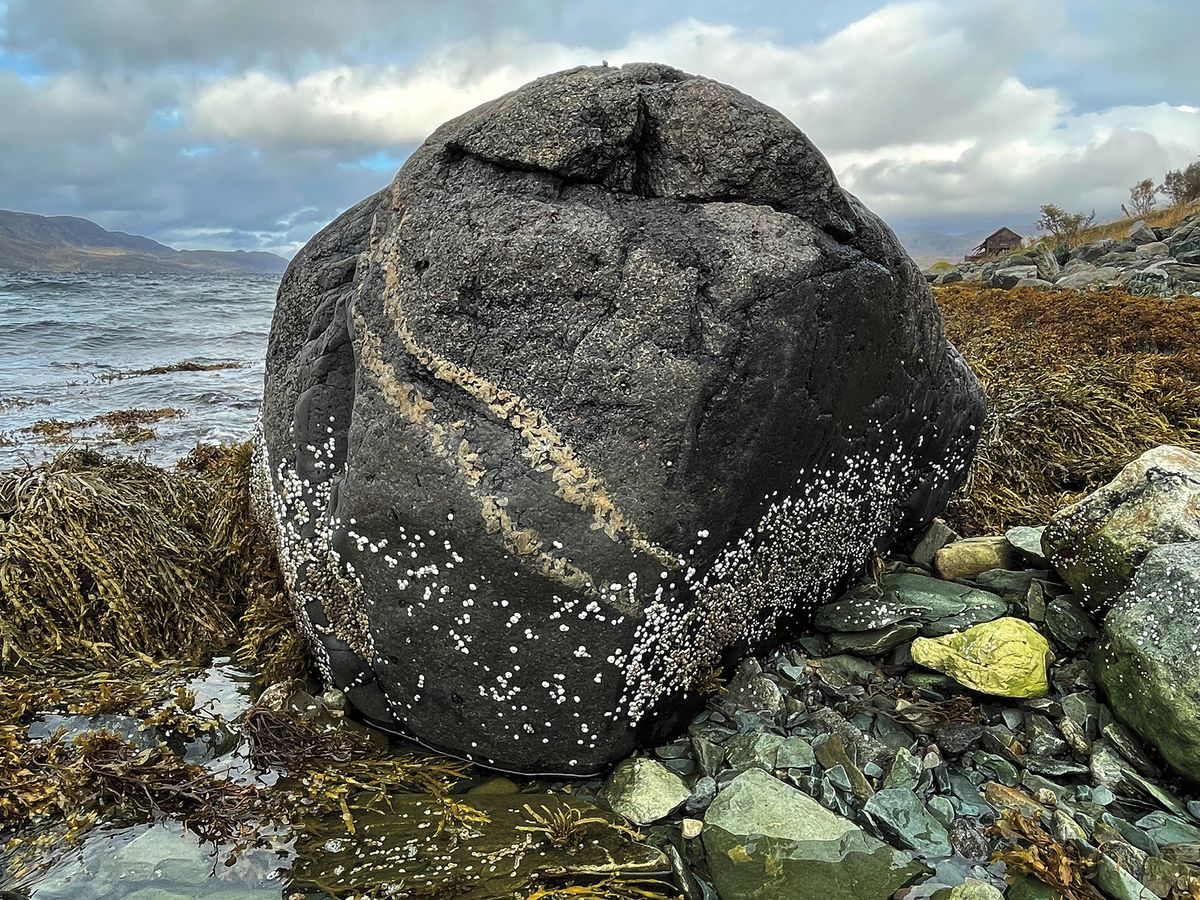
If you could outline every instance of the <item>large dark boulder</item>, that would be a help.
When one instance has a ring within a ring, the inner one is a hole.
[[[367,718],[486,764],[526,771],[587,773],[670,728],[696,678],[729,655],[761,642],[831,593],[878,549],[931,519],[963,477],[984,412],[980,389],[944,333],[927,285],[887,227],[837,185],[821,153],[783,115],[724,85],[655,64],[575,69],[543,78],[443,125],[413,154],[388,188],[345,213],[300,251],[281,284],[268,353],[258,498],[275,525],[289,588],[322,652],[322,666]]]

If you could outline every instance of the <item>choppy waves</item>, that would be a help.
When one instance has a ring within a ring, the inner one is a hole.
[[[182,409],[184,416],[157,423],[155,439],[131,445],[101,441],[108,448],[169,463],[200,441],[237,441],[249,435],[261,397],[264,354],[278,280],[275,276],[231,276],[39,275],[19,273],[0,276],[0,471],[62,450],[62,444],[47,445],[25,430],[39,421],[53,419],[72,422],[123,409],[172,407]],[[118,374],[187,362],[234,365],[238,367],[122,377]],[[82,441],[96,442],[96,436],[76,435]]]

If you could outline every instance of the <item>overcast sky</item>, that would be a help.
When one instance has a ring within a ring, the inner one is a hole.
[[[955,231],[1032,221],[1041,202],[1116,214],[1130,184],[1200,157],[1200,81],[1194,59],[1200,16],[1197,0],[925,0],[884,4],[862,0],[831,2],[537,0],[0,0],[0,208],[85,216],[111,228],[145,234],[178,247],[269,249],[289,254],[337,213],[388,182],[405,157],[440,122],[537,76],[579,64],[661,61],[729,83],[781,109],[825,152],[840,180],[897,228]]]

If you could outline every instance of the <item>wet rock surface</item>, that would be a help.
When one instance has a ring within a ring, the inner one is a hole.
[[[1156,749],[1154,726],[1129,714],[1128,708],[1183,702],[1195,677],[1182,671],[1186,640],[1195,641],[1195,622],[1165,611],[1184,609],[1198,566],[1193,542],[1153,550],[1138,570],[1136,587],[1099,623],[1052,569],[1019,567],[1045,565],[1032,541],[1041,527],[1010,535],[1014,568],[981,573],[974,582],[947,582],[902,555],[890,558],[883,571],[817,610],[815,631],[756,660],[745,660],[693,720],[686,736],[655,748],[652,755],[695,787],[685,807],[646,827],[650,834],[678,842],[702,897],[710,885],[720,897],[807,897],[803,871],[826,897],[893,896],[898,898],[1181,897],[1200,885],[1200,843],[1200,806],[1193,782],[1173,776]],[[892,890],[824,880],[829,844],[811,840],[809,811],[816,807],[835,817],[821,819],[829,829],[854,829],[922,868],[896,864],[906,881]],[[972,667],[1000,683],[1026,649],[1039,686],[1023,697],[992,696],[961,680],[920,666],[920,643],[962,641],[977,629],[998,630],[1005,639],[989,643],[998,652],[973,655]],[[1111,644],[1118,627],[1129,630],[1138,653],[1123,663],[1145,683],[1126,701],[1112,668]],[[912,630],[890,645],[847,653],[842,637],[905,627]],[[1160,716],[1159,734],[1196,734],[1175,710]],[[1178,638],[1143,640],[1168,624],[1179,621]],[[700,843],[683,836],[684,821],[703,821]],[[1172,585],[1172,602],[1160,600],[1166,583]],[[927,639],[920,632],[931,628],[946,634]],[[980,607],[990,610],[985,622],[976,621]],[[1054,625],[1059,607],[1072,610]]]
[[[692,794],[681,778],[654,759],[631,759],[618,764],[610,775],[601,794],[601,798],[607,807],[635,824],[644,825],[662,819],[680,807]]]
[[[802,900],[819,900],[823,898],[886,898],[925,869],[909,856],[873,838],[851,822],[827,810],[809,796],[757,769],[742,773],[727,785],[707,812],[702,836],[714,885],[722,897],[768,898],[793,897]]]
[[[284,573],[330,678],[364,716],[444,750],[508,770],[582,774],[656,740],[689,713],[683,698],[707,670],[833,593],[869,556],[936,515],[963,475],[983,412],[979,387],[945,337],[927,286],[885,226],[838,186],[819,151],[782,115],[725,86],[660,65],[580,68],[544,78],[443,125],[410,157],[390,187],[345,213],[299,253],[283,279],[268,352],[258,499],[263,518],[277,528]]]
[[[1197,644],[1200,637],[1200,542],[1173,544],[1151,550],[1140,565],[1129,589],[1115,601],[1113,609],[1103,619],[1103,639],[1094,656],[1098,681],[1105,690],[1116,713],[1138,731],[1176,769],[1195,778],[1200,771],[1200,670]]]
[[[404,884],[425,894],[475,900],[527,895],[540,879],[551,876],[564,882],[619,873],[626,877],[669,877],[670,867],[664,852],[631,838],[624,820],[581,800],[562,795],[536,794],[499,796],[474,794],[469,801],[469,818],[460,823],[448,822],[445,798],[413,794],[395,798],[387,810],[357,816],[353,840],[337,839],[307,843],[298,848],[297,878],[328,879],[330,871],[338,876],[334,886],[352,894],[404,896],[391,888]]]

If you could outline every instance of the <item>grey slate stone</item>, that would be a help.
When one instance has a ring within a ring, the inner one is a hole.
[[[749,770],[724,788],[707,811],[702,836],[714,885],[721,896],[746,900],[772,900],[786,896],[790,900],[883,900],[927,870],[908,855],[876,839],[850,821],[827,810],[810,797],[758,770]]]

